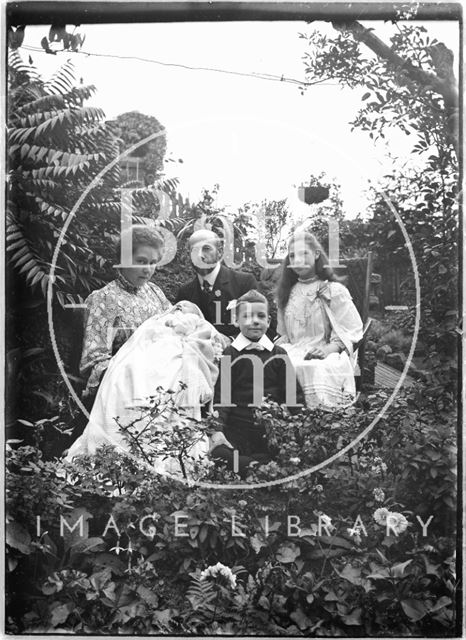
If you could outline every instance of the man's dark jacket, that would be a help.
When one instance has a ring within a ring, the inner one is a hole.
[[[221,333],[229,337],[237,336],[238,328],[231,324],[231,312],[226,309],[230,301],[239,297],[252,289],[258,289],[258,285],[254,276],[248,273],[234,270],[221,265],[220,269],[212,289],[208,294],[202,290],[197,276],[187,284],[180,287],[176,297],[175,304],[182,300],[188,300],[199,306],[206,319]]]

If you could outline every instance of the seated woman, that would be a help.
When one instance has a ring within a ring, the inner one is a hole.
[[[86,429],[82,435],[69,449],[67,459],[71,459],[78,454],[94,454],[100,445],[109,444],[123,451],[129,451],[129,444],[119,426],[127,426],[134,422],[139,433],[151,420],[148,409],[150,405],[148,399],[157,395],[158,389],[178,391],[175,405],[183,407],[187,416],[197,419],[201,418],[201,406],[212,400],[218,371],[215,360],[221,353],[225,345],[225,338],[209,323],[204,319],[199,309],[193,303],[182,301],[163,314],[152,317],[142,324],[111,360],[97,394]],[[177,457],[161,455],[152,460],[155,472],[179,476],[182,472]],[[209,439],[200,432],[187,454],[192,459],[201,459],[207,455],[209,448]],[[177,414],[164,416],[162,428],[165,438],[170,439],[170,430],[177,426]],[[223,438],[223,433],[216,437]]]
[[[281,336],[277,342],[287,351],[294,365],[305,396],[307,406],[341,406],[354,400],[356,392],[354,378],[353,347],[362,337],[363,327],[361,319],[346,288],[340,283],[328,264],[328,259],[316,238],[310,232],[301,232],[292,236],[282,270],[277,289],[278,321],[277,331]]]
[[[121,242],[132,240],[133,266],[119,268],[117,278],[102,288],[91,293],[86,301],[87,313],[82,355],[80,365],[80,371],[83,376],[88,376],[86,388],[83,395],[88,397],[88,405],[91,405],[99,385],[112,357],[140,325],[149,318],[169,310],[172,306],[160,288],[150,281],[154,273],[156,263],[160,260],[163,249],[163,242],[156,230],[144,225],[134,225],[127,231],[122,233],[121,240],[117,245],[116,260],[119,265],[121,258]]]

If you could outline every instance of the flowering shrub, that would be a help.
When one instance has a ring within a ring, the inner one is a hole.
[[[157,468],[159,460],[163,460],[166,467],[174,472],[180,471],[185,479],[193,480],[202,478],[209,469],[209,462],[204,455],[203,460],[198,460],[192,453],[193,447],[208,435],[209,427],[191,417],[186,409],[179,405],[178,399],[187,387],[185,383],[180,383],[179,389],[175,390],[170,389],[166,391],[161,387],[156,388],[154,395],[146,399],[142,405],[134,410],[135,418],[124,424],[116,417],[119,429],[131,455],[139,459],[150,468]],[[169,422],[170,428],[166,429]]]

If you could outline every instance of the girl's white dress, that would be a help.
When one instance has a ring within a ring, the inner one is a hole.
[[[317,280],[310,283],[297,282],[292,288],[288,302],[284,310],[279,309],[277,330],[281,337],[279,344],[286,349],[296,369],[298,379],[302,386],[307,406],[314,407],[319,405],[332,406],[339,406],[347,404],[354,400],[356,393],[354,377],[355,358],[354,345],[362,338],[363,330],[362,321],[347,289],[340,283]],[[310,347],[322,347],[330,342],[337,342],[343,350],[341,353],[332,353],[324,359],[303,360]]]
[[[214,386],[219,371],[214,360],[222,352],[224,339],[202,316],[191,313],[183,313],[174,307],[167,313],[146,320],[134,333],[111,360],[97,393],[88,424],[82,435],[71,446],[67,455],[68,461],[80,454],[94,454],[100,445],[107,444],[117,447],[120,451],[128,451],[129,447],[116,421],[125,426],[140,416],[147,414],[148,398],[157,395],[157,388],[178,390],[180,381],[186,386],[176,397],[176,405],[184,407],[187,415],[197,420],[201,417],[201,406],[213,399]],[[182,472],[176,458],[161,456],[156,458],[154,466],[156,472],[177,476]],[[201,436],[188,453],[192,460],[204,460],[209,448],[208,436]],[[179,421],[179,416],[168,416],[162,421],[161,428],[169,440]],[[138,429],[144,429],[145,421],[138,421]]]

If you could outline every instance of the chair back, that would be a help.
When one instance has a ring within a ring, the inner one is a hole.
[[[362,373],[364,369],[365,361],[365,344],[370,324],[369,311],[370,293],[371,279],[373,264],[373,255],[370,250],[366,256],[357,258],[343,259],[340,262],[342,268],[336,268],[335,271],[338,275],[346,277],[346,285],[353,299],[353,301],[361,317],[363,324],[363,337],[356,347],[357,349],[357,368],[355,373],[356,383],[356,387],[358,391],[362,391]]]
[[[360,315],[364,325],[365,325],[368,319],[369,315],[370,287],[373,264],[373,254],[369,250],[367,256],[347,259],[342,259],[340,262],[342,268],[336,268],[335,272],[339,275],[346,277],[346,285],[353,299],[353,301]]]
[[[67,345],[66,352],[66,356],[64,359],[64,365],[68,374],[74,378],[81,379],[79,368],[83,345],[85,322],[87,309],[83,308],[68,308],[63,311],[62,334],[62,341],[66,341]]]

